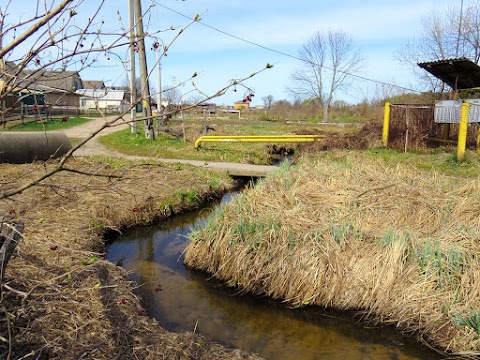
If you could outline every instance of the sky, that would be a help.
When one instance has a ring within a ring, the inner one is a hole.
[[[187,79],[195,72],[199,74],[195,79],[195,85],[206,94],[213,94],[235,79],[240,79],[264,68],[267,63],[274,64],[273,68],[262,72],[244,83],[255,93],[253,105],[263,105],[262,98],[272,94],[274,100],[294,99],[288,89],[291,84],[291,72],[301,64],[295,57],[303,44],[316,32],[343,31],[351,35],[356,46],[360,48],[365,59],[364,67],[357,75],[375,81],[368,81],[351,78],[351,86],[343,93],[336,94],[336,98],[355,104],[373,95],[376,81],[384,82],[415,89],[415,79],[409,69],[402,66],[394,55],[405,41],[418,35],[421,29],[421,20],[435,9],[442,12],[452,5],[459,6],[461,0],[342,0],[298,0],[294,1],[260,0],[254,1],[242,0],[150,0],[142,2],[144,11],[152,5],[144,21],[147,33],[154,33],[161,42],[168,44],[179,29],[184,28],[197,13],[202,19],[188,27],[170,47],[167,56],[161,58],[161,75],[162,89]],[[128,58],[128,51],[119,49],[107,64],[100,63],[80,73],[84,80],[102,80],[109,85],[126,85],[125,62]],[[118,12],[124,22],[128,23],[128,0],[105,0],[105,6],[99,16],[111,27],[119,26]],[[236,92],[230,91],[223,96],[212,101],[218,104],[231,105],[249,91],[239,86]],[[153,87],[158,88],[158,78],[154,51],[149,50],[154,39],[147,38],[147,52],[149,68],[152,73]],[[89,8],[94,9],[99,0],[84,0],[79,12],[80,18],[89,15]],[[191,85],[187,83],[181,89],[187,99],[190,95]],[[176,30],[168,30],[172,26]]]

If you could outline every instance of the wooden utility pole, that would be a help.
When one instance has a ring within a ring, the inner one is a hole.
[[[141,7],[141,0],[135,0],[135,14],[137,34],[137,43],[139,59],[141,89],[142,93],[142,111],[143,117],[147,119],[144,121],[145,129],[145,135],[147,139],[154,140],[154,132],[152,115],[151,110],[151,102],[148,78],[148,73],[146,61],[146,51],[144,38],[143,21],[143,15]]]
[[[5,130],[6,126],[5,115],[5,110],[4,91],[4,83],[6,79],[5,74],[5,60],[3,56],[0,60],[0,123]],[[0,12],[0,51],[3,47],[3,34],[4,14]]]
[[[129,0],[129,17],[130,33],[129,37],[130,43],[130,88],[131,96],[130,94],[131,108],[130,112],[131,116],[131,132],[135,134],[137,130],[136,117],[136,109],[137,99],[136,82],[135,59],[135,21],[134,0]]]

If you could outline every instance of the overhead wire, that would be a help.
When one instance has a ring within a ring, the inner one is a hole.
[[[285,52],[275,49],[266,46],[247,39],[230,33],[210,25],[202,21],[198,21],[199,24],[227,36],[263,49],[274,53],[307,63],[311,65],[317,66],[319,65],[313,62]],[[371,82],[382,85],[393,87],[404,90],[417,93],[421,93],[421,91],[390,83],[366,77],[361,75],[348,72],[344,71],[338,71],[341,73],[351,77],[366,81]],[[193,18],[154,0],[153,3],[167,10],[183,17],[191,21],[195,19]],[[331,71],[334,71],[334,69],[330,67],[323,65],[323,67]]]

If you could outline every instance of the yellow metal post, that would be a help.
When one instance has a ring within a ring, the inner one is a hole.
[[[464,159],[466,147],[467,132],[468,126],[469,105],[470,104],[466,102],[462,104],[460,118],[457,149],[457,160],[460,161]]]
[[[385,103],[384,118],[382,137],[382,140],[383,146],[388,146],[389,129],[389,125],[391,109],[391,105],[389,102]]]

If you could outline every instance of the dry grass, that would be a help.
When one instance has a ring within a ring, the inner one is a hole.
[[[56,175],[43,184],[14,197],[0,202],[0,214],[12,216],[26,221],[24,237],[18,246],[18,253],[10,261],[5,276],[5,290],[0,305],[0,359],[223,359],[256,357],[224,348],[196,334],[186,333],[182,334],[168,333],[153,320],[147,317],[133,291],[133,285],[127,281],[125,271],[103,259],[103,234],[108,231],[160,220],[184,209],[198,206],[207,197],[220,193],[232,185],[226,177],[180,165],[142,164],[122,161],[114,163],[96,160],[74,160],[68,166],[84,173],[63,172]],[[42,164],[16,165],[0,164],[0,188],[6,189],[28,178],[32,178],[51,166]],[[105,175],[94,177],[91,173]]]
[[[375,160],[359,153],[311,154],[296,166],[285,166],[220,210],[205,227],[194,234],[186,253],[186,265],[212,273],[229,284],[244,291],[267,296],[298,306],[312,304],[343,309],[356,309],[364,313],[367,319],[397,326],[401,331],[413,332],[439,349],[465,355],[480,355],[480,243],[480,187],[478,179],[461,179],[419,170],[409,165],[387,165],[380,159]]]

